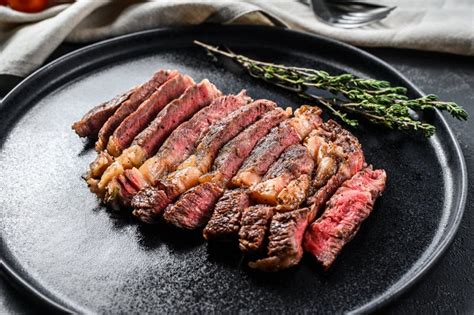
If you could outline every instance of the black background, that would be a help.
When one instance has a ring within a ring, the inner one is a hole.
[[[460,143],[465,156],[469,175],[468,197],[466,210],[458,233],[453,243],[444,256],[418,284],[379,312],[384,313],[410,313],[472,313],[474,309],[474,265],[473,261],[474,251],[474,158],[474,131],[472,119],[467,122],[459,122],[447,116],[448,121]],[[437,94],[441,99],[454,101],[463,106],[470,114],[474,116],[474,58],[444,54],[393,49],[365,49],[391,64],[422,90],[427,93]],[[0,278],[0,314],[19,313],[45,313],[46,309],[21,293],[10,283]],[[0,97],[2,97],[19,82],[19,78],[0,76]],[[81,47],[76,45],[62,45],[51,57],[48,62],[66,53]]]

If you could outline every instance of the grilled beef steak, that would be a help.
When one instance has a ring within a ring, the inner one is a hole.
[[[288,212],[275,214],[272,218],[269,231],[268,257],[249,263],[249,267],[267,271],[278,271],[298,264],[303,255],[303,247],[302,245],[304,232],[308,224],[309,208],[303,208]]]
[[[179,74],[161,85],[158,89],[131,114],[123,120],[110,137],[107,144],[107,149],[108,153],[116,157],[120,155],[123,149],[127,148],[133,140],[155,117],[166,105],[183,94],[186,90],[195,84],[192,78],[188,76]]]
[[[293,180],[299,178],[303,175],[310,176],[314,167],[314,161],[306,147],[300,144],[296,144],[287,148],[280,157],[270,168],[263,178],[263,180],[259,183],[250,187],[249,191],[252,199],[257,202],[276,206],[278,202],[277,198],[279,193]]]
[[[73,124],[73,128],[79,136],[97,137],[96,148],[99,152],[95,161],[91,163],[86,179],[91,190],[113,207],[119,208],[132,206],[134,215],[144,222],[153,223],[164,210],[163,218],[173,226],[190,230],[204,226],[203,235],[206,240],[238,240],[241,252],[262,254],[266,246],[266,257],[250,262],[249,267],[265,271],[278,271],[298,264],[305,250],[315,256],[325,269],[329,268],[346,243],[352,239],[373,208],[375,200],[384,190],[386,178],[385,171],[366,167],[364,155],[357,138],[334,121],[322,122],[320,108],[303,105],[291,116],[291,110],[283,110],[267,99],[254,101],[243,91],[237,95],[221,96],[221,92],[206,79],[197,85],[191,78],[176,71],[158,71],[148,82],[93,108],[79,121]],[[319,210],[326,209],[322,216],[314,222]]]
[[[239,232],[239,247],[242,252],[246,253],[259,251],[263,248],[265,239],[272,216],[274,212],[274,207],[263,205],[256,205],[244,209],[241,220],[241,226]]]
[[[295,113],[295,117],[283,122],[269,133],[268,136],[261,140],[244,163],[236,175],[232,180],[232,185],[238,187],[248,187],[261,181],[262,177],[285,149],[291,145],[298,143],[310,133],[310,131],[322,123],[320,116],[321,111],[318,107],[302,106]]]
[[[208,81],[204,79],[200,84],[190,87],[178,98],[166,105],[157,115],[150,125],[137,136],[133,142],[131,147],[127,148],[104,173],[98,185],[98,189],[104,189],[113,178],[123,173],[125,169],[129,169],[133,167],[139,167],[148,157],[152,156],[173,130],[199,110],[208,105],[217,97],[222,93],[212,84]],[[110,187],[108,191],[113,191],[115,187]]]
[[[305,250],[313,255],[322,265],[326,269],[330,267],[346,243],[347,243],[354,237],[363,221],[369,216],[373,208],[376,198],[381,195],[385,187],[386,179],[386,174],[384,170],[373,170],[371,166],[364,169],[342,184],[328,202],[325,211],[322,216],[309,227],[306,232],[304,238],[304,246]]]
[[[138,218],[147,220],[155,215],[157,215],[181,194],[199,183],[199,177],[209,171],[216,156],[221,148],[244,129],[259,118],[265,113],[275,108],[276,104],[270,101],[264,100],[258,100],[244,107],[238,109],[218,123],[212,126],[206,135],[202,138],[193,155],[189,157],[178,167],[176,171],[168,175],[159,182],[157,187],[148,187],[135,196],[137,200],[136,204],[141,204],[138,210],[134,205],[133,199],[132,204],[135,209],[134,213]],[[151,194],[145,190],[157,190]],[[148,197],[152,195],[154,199]]]
[[[195,150],[199,137],[207,132],[212,124],[218,121],[233,111],[243,106],[252,100],[246,94],[244,90],[237,95],[221,96],[214,100],[210,105],[203,108],[190,119],[176,128],[160,148],[156,155],[146,161],[138,170],[135,168],[125,170],[124,175],[129,180],[143,183],[143,185],[137,189],[137,192],[146,187],[155,185],[159,179],[171,172],[176,170],[176,167],[182,162]],[[130,195],[126,190],[122,189],[119,181],[113,181],[108,186],[108,194],[115,197],[113,201],[127,206],[130,205],[131,199],[136,193]]]
[[[133,93],[137,90],[137,86],[128,91],[119,95],[108,101],[100,104],[93,108],[89,111],[78,121],[71,126],[80,137],[88,137],[93,138],[97,137],[100,129],[107,120],[108,118],[112,116],[115,112],[124,102],[128,100]]]
[[[365,159],[361,146],[357,138],[334,122],[329,122],[338,133],[334,142],[328,148],[328,154],[336,161],[337,165],[334,169],[331,165],[324,164],[323,161],[319,161],[317,173],[313,181],[312,188],[316,190],[312,197],[308,198],[307,203],[311,205],[310,222],[313,221],[317,214],[325,205],[327,201],[343,183],[346,180],[350,178],[364,167]],[[330,172],[330,175],[320,175],[325,172]],[[322,168],[322,164],[329,167]]]
[[[213,213],[203,232],[204,239],[214,239],[229,240],[237,237],[240,227],[241,215],[244,209],[250,206],[250,199],[245,189],[237,189],[233,190],[227,190],[222,197],[221,197],[216,205]]]
[[[174,204],[169,206],[164,213],[164,217],[167,222],[177,227],[187,229],[193,229],[205,225],[211,214],[209,210],[213,210],[208,205],[214,205],[222,194],[223,188],[216,184],[211,182],[208,182],[192,188],[181,196],[182,197]]]
[[[213,171],[202,176],[198,179],[203,183],[198,186],[205,186],[209,189],[216,190],[205,183],[211,183],[223,188],[237,171],[245,159],[259,140],[269,132],[272,127],[276,125],[288,116],[287,112],[280,108],[276,108],[270,112],[267,112],[262,118],[247,128],[223,147],[214,162]],[[191,192],[183,194],[179,200],[174,205],[167,208],[165,215],[165,219],[179,226],[183,226],[176,217],[185,218],[187,212],[194,212],[192,216],[196,216],[195,209],[189,208],[190,203],[183,200],[187,198],[200,205],[199,209],[203,219],[198,221],[199,223],[206,222],[213,210],[217,199],[222,195],[217,196],[215,193],[203,194],[202,189],[196,188]],[[186,228],[192,228],[188,224]],[[196,225],[194,228],[200,227]]]
[[[117,127],[121,124],[122,121],[132,113],[146,100],[164,83],[179,74],[177,71],[161,70],[156,72],[150,80],[137,88],[127,101],[126,101],[116,110],[112,116],[110,116],[101,128],[98,134],[98,140],[96,143],[96,150],[100,151],[106,148],[107,142],[109,138]]]

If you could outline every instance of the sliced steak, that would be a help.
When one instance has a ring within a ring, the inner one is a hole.
[[[212,84],[207,79],[196,85],[188,88],[179,98],[172,101],[161,110],[147,128],[138,135],[133,142],[131,147],[127,148],[104,173],[98,185],[99,190],[104,189],[114,177],[123,174],[124,170],[134,167],[139,167],[148,157],[152,156],[174,129],[202,108],[208,105],[217,97],[222,93]],[[108,186],[109,194],[116,189],[115,185]],[[108,144],[111,144],[114,140],[112,136]]]
[[[263,205],[257,205],[246,208],[243,212],[241,219],[241,226],[239,232],[239,247],[241,251],[245,253],[252,252],[256,252],[261,250],[265,244],[264,243],[271,219],[274,213],[274,207]]]
[[[223,188],[216,184],[211,182],[208,182],[192,188],[183,194],[181,198],[174,204],[169,206],[164,213],[164,217],[167,222],[177,227],[187,229],[194,229],[204,225],[208,220],[213,209],[209,207],[209,204],[214,205],[222,194]]]
[[[155,156],[147,160],[139,169],[148,183],[153,185],[166,174],[175,170],[177,166],[193,153],[196,147],[197,142],[200,136],[206,133],[211,125],[222,119],[232,112],[245,105],[251,102],[251,98],[247,96],[245,91],[241,91],[238,95],[234,95],[222,96],[213,101],[210,105],[204,108],[197,113],[188,121],[183,123],[175,130],[161,147]]]
[[[112,155],[116,157],[119,156],[122,151],[130,145],[133,140],[156,116],[166,105],[184,93],[186,89],[187,89],[195,84],[192,78],[188,76],[179,74],[162,84],[158,89],[131,114],[125,118],[115,130],[107,143],[107,151]]]
[[[386,179],[386,174],[384,170],[373,170],[371,166],[360,171],[350,179],[344,182],[328,202],[326,209],[321,218],[314,222],[307,230],[304,237],[304,247],[306,251],[310,253],[322,264],[323,268],[328,269],[332,264],[344,246],[354,237],[363,221],[369,216],[373,208],[376,198],[381,195],[385,187]]]
[[[245,189],[235,189],[233,190],[227,190],[217,203],[213,213],[203,232],[204,238],[208,240],[212,239],[227,240],[236,238],[239,232],[240,226],[241,215],[245,208],[250,207],[250,199]]]
[[[261,119],[252,124],[230,141],[219,151],[219,155],[215,159],[212,172],[202,176],[199,181],[222,181],[226,184],[237,172],[246,158],[248,157],[252,150],[259,141],[270,132],[270,130],[284,120],[287,119],[290,113],[278,107],[273,110],[264,114]]]
[[[223,188],[237,171],[258,141],[268,133],[272,128],[283,120],[288,117],[289,113],[280,108],[275,109],[263,115],[263,117],[247,128],[223,147],[214,162],[213,171],[203,175],[200,179],[201,184],[197,187],[204,186],[208,187],[207,189],[215,190],[212,186],[206,185],[209,183]],[[167,208],[165,215],[165,219],[179,227],[185,226],[189,229],[193,228],[188,224],[182,224],[178,221],[182,219],[186,220],[186,213],[191,213],[190,216],[197,217],[196,209],[186,207],[198,203],[199,205],[199,211],[203,218],[195,221],[200,224],[206,223],[212,212],[217,201],[215,193],[204,194],[202,189],[197,188],[189,192],[182,195],[175,204]],[[193,202],[186,202],[185,199],[189,199]],[[221,197],[220,194],[217,198]]]
[[[307,148],[300,144],[294,144],[286,149],[276,162],[273,164],[263,178],[261,182],[250,187],[249,192],[252,199],[257,202],[276,206],[278,203],[278,194],[292,181],[299,178],[303,175],[310,176],[314,167],[314,161]]]
[[[116,110],[112,116],[110,116],[101,128],[98,134],[98,140],[96,143],[96,150],[99,151],[105,149],[109,138],[117,127],[121,124],[124,119],[132,113],[147,99],[164,83],[179,74],[178,71],[161,70],[156,72],[151,79],[142,85],[132,94],[128,100],[121,104],[121,106]]]
[[[148,156],[155,154],[157,150],[172,131],[183,122],[190,118],[201,109],[210,104],[214,100],[223,94],[211,83],[207,79],[200,82],[196,87],[191,87],[178,99],[172,102],[164,108],[150,124],[150,125],[137,136],[132,143],[140,146],[145,150]]]
[[[128,169],[124,172],[125,177],[133,181],[144,183],[138,188],[137,192],[146,187],[155,185],[159,179],[171,172],[176,170],[176,167],[188,157],[195,150],[199,137],[207,132],[210,126],[235,110],[251,102],[251,98],[247,96],[245,91],[241,91],[238,95],[221,96],[214,100],[210,105],[203,108],[190,119],[176,128],[160,148],[156,155],[149,159],[137,170],[136,168]],[[108,193],[111,197],[108,199],[111,201],[118,198],[117,203],[129,206],[131,202],[131,198],[137,193],[131,195],[121,188],[119,182],[114,181],[108,185]]]
[[[80,137],[84,137],[97,138],[99,131],[109,117],[111,117],[122,104],[129,99],[132,94],[138,89],[135,87],[126,92],[119,95],[110,100],[100,104],[90,110],[78,121],[71,126]]]
[[[209,171],[216,156],[221,148],[244,129],[259,118],[265,113],[275,108],[276,104],[267,100],[258,100],[244,107],[238,109],[228,116],[212,126],[205,136],[202,138],[193,155],[189,156],[175,171],[159,181],[157,187],[148,187],[143,190],[158,190],[154,194],[144,191],[142,196],[142,192],[136,195],[138,208],[134,206],[134,200],[132,200],[132,205],[135,209],[134,213],[137,217],[147,220],[155,215],[157,215],[180,195],[189,189],[197,185],[201,176]],[[153,199],[149,197],[153,195]]]
[[[232,185],[236,187],[248,187],[261,181],[263,176],[286,148],[294,144],[298,143],[309,134],[311,130],[323,123],[320,117],[321,111],[318,107],[302,106],[295,113],[295,117],[283,122],[272,130],[266,137],[259,142],[238,172],[232,180]]]
[[[269,231],[268,257],[249,263],[250,267],[265,271],[277,271],[297,265],[303,256],[303,247],[302,243],[305,230],[308,224],[309,208],[303,208],[288,212],[275,214],[272,218]]]
[[[318,168],[311,187],[315,193],[306,201],[311,207],[310,222],[314,220],[319,211],[324,207],[327,201],[343,183],[346,180],[350,178],[364,167],[365,163],[364,155],[360,144],[357,138],[348,131],[342,128],[334,122],[332,122],[333,129],[338,130],[337,138],[327,147],[326,156],[330,161],[326,163],[323,159],[319,163]],[[336,162],[336,166],[332,165]]]

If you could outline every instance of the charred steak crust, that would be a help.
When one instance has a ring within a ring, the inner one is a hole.
[[[365,163],[365,158],[360,144],[357,138],[348,131],[339,126],[338,124],[332,121],[333,122],[329,122],[338,133],[338,135],[333,143],[336,146],[342,149],[343,155],[335,172],[322,187],[316,182],[318,178],[317,176],[313,182],[313,186],[319,187],[310,198],[308,198],[307,202],[311,207],[310,222],[313,221],[316,216],[325,205],[327,201],[343,183],[346,180],[350,178],[364,167]]]
[[[177,71],[161,70],[156,72],[151,79],[137,88],[127,101],[121,104],[119,108],[107,120],[101,128],[98,134],[98,140],[96,143],[96,150],[100,151],[106,148],[107,142],[109,138],[122,121],[139,107],[141,103],[145,101],[161,85],[178,74]]]
[[[216,124],[212,126],[208,132],[202,139],[193,155],[183,162],[177,171],[170,174],[158,182],[157,187],[164,192],[160,194],[156,194],[157,198],[161,198],[153,201],[145,208],[141,208],[133,213],[139,217],[146,211],[152,211],[157,215],[170,203],[187,190],[199,184],[199,177],[208,172],[217,154],[222,147],[249,125],[258,119],[265,113],[276,108],[276,103],[266,100],[257,100],[257,101],[238,109],[228,116]],[[147,218],[154,214],[146,214]]]
[[[210,216],[214,207],[213,207],[222,194],[223,190],[220,186],[214,183],[208,182],[197,186],[184,193],[182,197],[175,204],[168,207],[164,213],[164,217],[166,221],[180,228],[189,229],[194,229],[202,226],[206,223]]]
[[[274,212],[274,208],[266,205],[257,205],[246,208],[243,212],[241,219],[241,227],[239,231],[239,247],[242,252],[246,253],[259,251],[263,248],[265,239],[272,216]]]
[[[241,215],[244,209],[250,206],[250,199],[245,189],[237,189],[233,190],[227,190],[217,203],[210,219],[203,232],[204,238],[208,240],[213,239],[229,240],[230,239],[236,238],[239,232],[240,226]]]
[[[187,88],[192,87],[194,83],[193,79],[186,75],[181,75],[179,74],[161,85],[157,90],[132,113],[123,120],[113,133],[107,144],[107,151],[114,156],[119,156],[123,149],[127,148],[131,144],[133,140],[155,117],[166,105],[183,94]]]
[[[155,185],[158,180],[168,173],[175,170],[177,166],[187,158],[195,149],[200,136],[204,135],[212,125],[225,117],[232,112],[251,102],[251,98],[247,96],[245,91],[241,91],[238,95],[232,95],[222,96],[216,99],[208,106],[202,109],[197,113],[188,121],[177,127],[161,147],[155,156],[147,161],[140,167],[140,171],[151,185]]]
[[[291,181],[296,179],[303,175],[310,175],[314,167],[314,161],[306,147],[300,144],[295,144],[288,147],[278,159],[270,168],[263,178],[261,182],[254,185],[249,189],[250,195],[253,200],[257,202],[276,206],[278,203],[278,195]]]
[[[381,195],[385,187],[386,179],[386,174],[384,170],[374,170],[369,166],[356,174],[350,179],[345,181],[328,202],[326,209],[321,218],[314,222],[307,230],[304,237],[304,247],[306,251],[310,253],[320,262],[324,269],[328,269],[341,251],[344,245],[348,243],[356,234],[362,223],[370,214],[373,208],[376,198]]]
[[[249,267],[267,271],[277,271],[297,265],[303,256],[303,236],[308,223],[309,208],[303,208],[288,212],[275,214],[272,218],[269,231],[268,257],[249,263]]]
[[[98,105],[90,110],[77,122],[73,123],[72,127],[75,131],[80,137],[88,137],[93,138],[97,137],[100,129],[110,116],[112,116],[122,103],[128,100],[133,93],[137,90],[137,86],[125,92],[116,96],[112,99],[108,101],[102,103]]]
[[[274,128],[267,136],[259,142],[238,172],[232,180],[231,184],[236,187],[249,187],[253,184],[260,182],[263,176],[282,153],[285,149],[291,145],[299,143],[308,133],[322,123],[320,116],[321,112],[319,108],[305,105],[296,110],[294,117],[283,122],[279,126]]]
[[[210,105],[205,107],[195,114],[188,121],[184,122],[174,130],[160,148],[156,155],[149,159],[138,169],[134,168],[126,170],[124,174],[127,180],[143,183],[137,188],[137,192],[150,185],[155,185],[157,181],[170,172],[174,171],[178,165],[188,157],[194,150],[199,137],[207,131],[211,124],[224,117],[231,112],[243,106],[251,101],[243,90],[237,95],[221,96],[215,99]],[[125,191],[118,186],[118,192],[117,197],[121,204],[130,205],[131,199],[135,195],[121,194]],[[116,181],[114,185],[120,185]]]
[[[209,189],[216,189],[212,186],[206,185],[206,183],[211,183],[215,186],[223,187],[232,177],[258,141],[269,132],[271,128],[287,117],[287,113],[281,108],[277,108],[264,114],[262,118],[258,120],[244,130],[222,148],[214,162],[213,167],[214,171],[201,176],[200,181],[207,182],[197,187],[205,186]],[[188,205],[199,204],[200,213],[204,216],[201,220],[197,220],[200,224],[208,219],[210,214],[214,208],[217,200],[221,195],[218,196],[214,193],[204,194],[203,189],[196,188],[195,191],[199,191],[199,195],[186,193],[180,197],[175,205],[168,208],[165,218],[169,218],[176,215],[180,211],[190,212],[192,209],[184,209],[182,205]],[[191,198],[193,202],[186,202],[185,198]],[[179,219],[175,218],[171,222],[176,223]],[[185,224],[187,228],[191,228],[189,224]],[[194,217],[200,214],[194,213]],[[184,218],[181,214],[178,218]]]

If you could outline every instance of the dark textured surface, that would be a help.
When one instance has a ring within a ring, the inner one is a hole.
[[[101,299],[101,305],[120,303],[128,307],[141,306],[145,296],[155,301],[162,311],[171,305],[190,307],[206,310],[214,309],[219,301],[214,288],[216,279],[226,300],[219,308],[231,307],[247,310],[272,309],[277,310],[292,309],[292,303],[312,309],[316,307],[334,311],[353,302],[356,295],[361,301],[373,292],[384,290],[388,281],[395,279],[422,252],[433,233],[439,214],[442,190],[439,184],[440,165],[433,159],[415,166],[410,162],[434,154],[424,141],[410,139],[394,134],[387,135],[383,147],[374,139],[359,131],[369,159],[378,167],[385,167],[389,173],[389,185],[386,194],[357,237],[340,258],[334,270],[326,275],[315,269],[312,262],[306,259],[301,267],[284,273],[277,279],[254,273],[238,267],[239,257],[232,252],[221,252],[202,244],[198,236],[168,231],[155,232],[155,228],[139,227],[122,218],[114,218],[102,209],[94,210],[94,201],[79,179],[72,179],[75,195],[70,194],[72,187],[65,186],[61,189],[69,199],[67,208],[57,192],[51,197],[52,186],[38,184],[33,179],[40,177],[44,183],[66,183],[58,175],[73,177],[80,173],[89,159],[91,153],[78,157],[70,153],[82,145],[61,121],[44,126],[41,119],[48,120],[53,108],[62,112],[54,116],[73,120],[95,101],[108,92],[101,88],[98,94],[74,95],[83,83],[79,81],[65,90],[59,90],[52,97],[70,101],[62,104],[43,101],[23,118],[13,131],[12,136],[25,139],[33,133],[37,134],[35,140],[23,145],[7,139],[6,151],[9,143],[15,143],[15,154],[24,154],[23,161],[31,161],[31,146],[46,154],[41,159],[41,167],[30,163],[13,163],[33,172],[26,181],[20,175],[13,183],[9,183],[8,177],[18,175],[19,169],[7,169],[7,183],[15,186],[24,184],[23,195],[12,203],[16,210],[9,212],[7,219],[25,223],[8,229],[7,233],[19,233],[15,243],[21,245],[14,254],[26,256],[26,262],[41,259],[36,265],[36,275],[43,279],[53,279],[53,285],[63,286],[62,294],[85,297],[87,306],[99,298],[92,293],[98,290],[107,297]],[[472,230],[468,225],[465,237],[458,237],[450,253],[436,269],[443,265],[445,260],[454,257],[442,271],[445,277],[436,276],[429,282],[433,272],[419,285],[405,295],[387,311],[410,311],[425,310],[427,305],[439,311],[470,310],[468,290],[458,293],[461,284],[472,290],[472,237]],[[207,60],[197,53],[196,59],[182,58],[174,54],[167,61],[171,60],[180,66],[197,62],[198,66],[206,65],[208,73],[197,73],[196,79],[206,75],[220,87],[226,82],[248,87],[253,97],[270,97],[287,105],[291,100],[282,93],[253,82],[237,73],[231,76],[219,68],[207,65]],[[117,89],[126,89],[125,84],[137,78],[134,74],[145,77],[154,67],[146,67],[146,61],[120,65],[129,69],[127,75],[114,82]],[[443,84],[449,85],[459,75],[447,66],[434,69],[438,81],[442,75]],[[457,91],[445,94],[430,87],[430,80],[421,88],[461,102]],[[41,192],[34,197],[35,211],[30,208],[17,206],[28,201],[35,189]],[[264,56],[294,63],[294,58],[273,52]],[[102,80],[101,75],[112,75],[119,67],[98,72],[92,80]],[[461,264],[469,273],[456,276],[457,269],[452,266]],[[22,311],[14,302],[4,302],[6,309]],[[62,239],[56,241],[54,247],[50,242],[55,233],[61,233]],[[456,57],[459,72],[463,74],[462,58]],[[399,151],[407,154],[405,159],[390,153]],[[106,263],[108,255],[113,255],[114,266]],[[49,137],[54,132],[60,132],[63,136],[56,139]],[[463,224],[470,224],[469,207]],[[416,53],[401,52],[416,60]],[[90,239],[97,239],[101,241],[90,247]],[[53,176],[44,176],[43,170],[53,172]],[[461,129],[467,130],[469,126],[455,123]],[[259,303],[247,304],[251,296]],[[41,208],[41,201],[53,207]],[[296,297],[292,291],[304,288]],[[59,163],[48,162],[52,155]],[[390,51],[380,50],[380,54],[390,55]],[[473,165],[470,157],[466,154],[468,165]],[[437,59],[442,55],[424,54]],[[433,281],[438,281],[437,289],[433,290]],[[57,153],[57,144],[65,151]],[[397,61],[395,56],[395,64],[403,64],[403,59]],[[62,282],[58,274],[67,276]],[[426,291],[417,293],[423,285]],[[311,61],[310,66],[321,66]],[[429,57],[425,67],[430,68]],[[155,263],[145,263],[148,258]],[[451,283],[456,277],[461,281]],[[378,75],[367,71],[367,75]],[[125,272],[119,275],[117,269]]]

